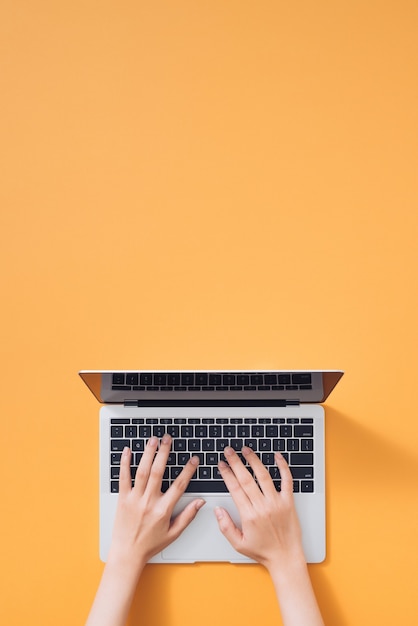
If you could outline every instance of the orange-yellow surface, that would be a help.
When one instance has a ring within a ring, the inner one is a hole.
[[[103,568],[98,557],[98,404],[77,376],[78,369],[192,368],[343,368],[347,373],[330,398],[327,407],[327,561],[310,569],[327,625],[338,626],[417,624],[418,421],[416,411],[417,376],[418,92],[418,4],[413,0],[364,1],[204,0],[101,2],[97,0],[2,0],[0,10],[1,414],[1,434],[0,623],[6,625],[73,626],[84,622]],[[270,581],[260,566],[200,565],[192,566],[148,566],[128,623],[150,626],[281,624]]]

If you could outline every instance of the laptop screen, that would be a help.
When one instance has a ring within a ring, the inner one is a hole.
[[[109,404],[123,404],[145,406],[229,406],[279,406],[288,404],[311,403],[320,403],[324,401],[342,376],[344,372],[337,370],[320,371],[316,370],[268,370],[257,371],[241,370],[175,370],[171,371],[149,370],[127,370],[123,371],[80,371],[79,374],[99,402]]]

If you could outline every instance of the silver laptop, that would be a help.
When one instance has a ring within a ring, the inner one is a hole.
[[[174,439],[161,490],[166,490],[192,455],[199,455],[200,465],[186,492],[179,502],[176,511],[180,510],[192,499],[201,496],[207,501],[192,523],[176,541],[152,559],[153,563],[186,563],[207,561],[252,562],[236,552],[219,531],[214,512],[216,505],[228,510],[235,522],[239,525],[239,515],[216,467],[225,447],[230,444],[239,454],[243,444],[253,448],[269,470],[276,487],[280,490],[280,477],[274,461],[275,450],[282,452],[290,466],[294,481],[294,495],[302,530],[304,552],[307,562],[322,562],[326,553],[325,510],[325,483],[324,410],[321,405],[343,375],[341,371],[80,371],[80,376],[103,406],[100,410],[100,558],[106,562],[117,503],[120,456],[126,444],[132,449],[132,480],[148,438],[153,435],[161,438],[167,431]]]

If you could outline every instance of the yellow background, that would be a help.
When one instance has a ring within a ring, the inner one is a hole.
[[[327,625],[417,624],[417,418],[415,405],[417,370],[417,254],[418,6],[415,0],[257,0],[100,1],[96,0],[0,0],[1,397],[1,624],[76,625],[85,619],[103,568],[98,556],[98,404],[77,376],[78,369],[341,368],[347,373],[327,402],[327,561],[309,568]],[[129,623],[158,626],[281,624],[267,573],[258,566],[201,565],[148,567],[141,582]]]

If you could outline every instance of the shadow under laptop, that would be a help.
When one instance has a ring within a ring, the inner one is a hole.
[[[369,602],[379,607],[383,617],[385,602],[392,602],[390,593],[383,599],[378,585],[369,585],[374,571],[385,589],[391,590],[393,585],[391,568],[382,568],[382,554],[392,563],[399,563],[402,558],[397,552],[399,533],[415,533],[414,522],[405,515],[405,508],[416,488],[418,473],[418,457],[412,450],[399,444],[400,437],[387,438],[387,423],[384,433],[367,427],[367,416],[360,413],[354,418],[328,406],[326,412],[326,490],[327,512],[327,558],[323,564],[310,566],[310,574],[325,622],[338,626],[349,626],[349,621],[343,617],[351,613],[349,608],[345,609],[343,604],[349,598],[358,597],[358,589],[368,589]]]

